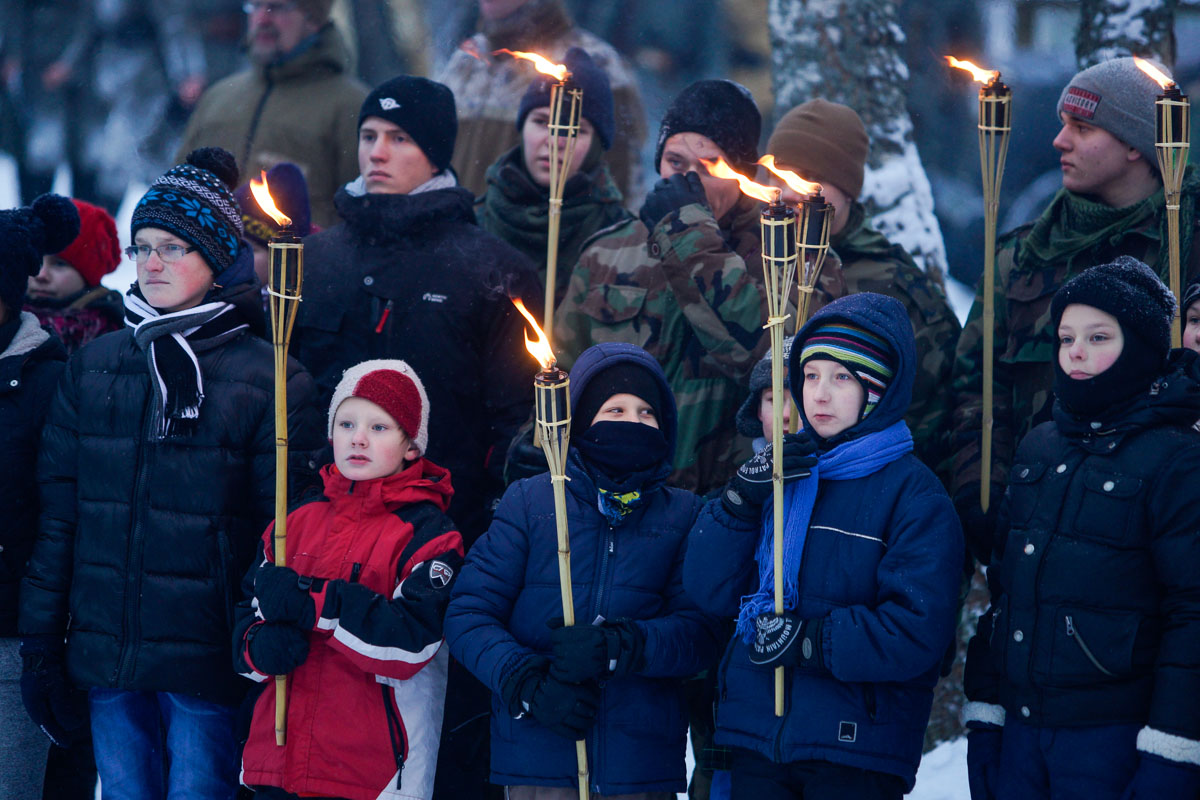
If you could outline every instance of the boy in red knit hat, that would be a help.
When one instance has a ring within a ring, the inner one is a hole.
[[[43,256],[41,271],[28,279],[25,309],[35,314],[42,325],[49,326],[56,332],[70,354],[102,334],[121,329],[124,325],[123,301],[121,294],[100,285],[101,279],[116,268],[122,258],[114,218],[104,209],[78,199],[72,199],[80,218],[79,234],[63,251]]]
[[[234,640],[236,670],[262,684],[275,675],[289,674],[286,746],[275,745],[275,690],[259,695],[243,757],[243,782],[263,798],[310,796],[364,800],[431,797],[442,719],[448,659],[442,631],[444,613],[463,554],[462,538],[445,513],[453,492],[448,471],[423,458],[428,439],[429,404],[421,380],[404,361],[372,359],[347,370],[334,393],[329,412],[329,433],[335,461],[321,470],[325,491],[289,513],[286,541],[287,567],[273,564],[273,525],[263,535],[259,562],[248,573]]]

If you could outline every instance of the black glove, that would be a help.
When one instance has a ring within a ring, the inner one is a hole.
[[[730,481],[722,495],[722,502],[727,511],[740,518],[757,520],[761,515],[761,507],[771,496],[773,491],[772,472],[773,444],[768,444],[762,451],[745,462]],[[790,481],[809,476],[818,459],[816,445],[805,431],[783,435],[783,475],[785,483]]]
[[[309,590],[312,584],[311,577],[301,576],[290,568],[277,566],[268,562],[259,567],[255,575],[254,593],[258,603],[258,610],[266,621],[281,623],[292,623],[305,630],[313,629],[316,617],[315,602]]]
[[[253,666],[258,672],[268,675],[286,675],[305,662],[309,652],[309,646],[307,629],[302,629],[292,624],[267,622],[252,626],[248,631],[246,647]]]
[[[562,617],[557,617],[547,623],[553,630],[551,637],[551,658],[550,675],[562,681],[574,683],[590,679],[598,679],[635,672],[641,665],[641,657],[645,642],[643,634],[633,621],[625,619],[593,625],[575,625],[564,628]]]
[[[522,670],[512,676],[505,684],[501,694],[514,716],[519,717],[527,713],[553,733],[572,740],[582,739],[593,724],[600,697],[599,687],[592,681],[577,684],[563,682],[548,674],[546,661],[542,659],[531,659]]]
[[[23,703],[30,717],[56,746],[67,747],[83,738],[89,724],[86,693],[72,685],[67,677],[63,655],[64,645],[60,636],[47,635],[24,638],[19,651],[22,658],[21,690]]]
[[[980,502],[980,482],[972,482],[959,490],[954,496],[953,503],[962,525],[968,550],[980,564],[987,566],[990,562],[995,544],[996,526],[999,510],[1004,497],[1005,487],[1001,484],[992,484],[988,512],[983,512]]]
[[[810,672],[827,673],[828,669],[824,662],[823,645],[823,633],[825,618],[802,619],[786,611],[783,615],[761,614],[755,621],[756,632],[749,646],[749,661],[758,665],[784,666],[797,667]]]
[[[670,214],[677,211],[690,204],[699,204],[706,208],[710,208],[699,174],[693,171],[683,174],[674,174],[667,178],[657,181],[647,196],[639,216],[649,230],[653,231],[659,222]]]
[[[994,784],[1000,756],[1002,735],[1001,728],[993,725],[969,727],[967,738],[968,745],[967,764],[969,787],[971,800],[995,800]]]

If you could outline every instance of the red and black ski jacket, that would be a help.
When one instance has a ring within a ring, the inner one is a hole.
[[[464,553],[461,536],[444,512],[453,493],[449,472],[424,458],[396,475],[357,483],[346,478],[332,465],[323,468],[324,495],[289,512],[286,542],[287,566],[312,579],[316,616],[307,660],[288,676],[286,747],[274,743],[275,691],[263,691],[255,705],[249,737],[243,753],[243,782],[248,786],[274,786],[299,795],[335,796],[352,800],[431,798],[441,728],[448,657],[443,645],[443,615]],[[254,627],[263,623],[253,596],[254,572],[272,558],[273,524],[263,533],[259,560],[246,576],[236,632],[236,666],[243,675],[261,683],[270,678],[253,667],[245,644]]]

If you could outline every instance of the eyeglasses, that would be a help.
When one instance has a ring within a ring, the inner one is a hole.
[[[296,9],[295,3],[290,0],[252,0],[243,3],[242,8],[245,14],[250,15],[256,13],[261,13],[268,16],[274,16]]]
[[[155,253],[162,263],[173,263],[182,259],[184,255],[196,251],[197,247],[186,247],[175,244],[166,244],[155,248],[144,245],[136,245],[125,248],[125,252],[129,259],[133,260],[140,264],[147,262],[151,253]]]

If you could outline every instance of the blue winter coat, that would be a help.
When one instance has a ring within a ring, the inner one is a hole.
[[[716,622],[698,610],[683,591],[682,572],[686,540],[702,502],[692,493],[659,485],[645,493],[646,501],[614,528],[597,508],[597,490],[577,451],[570,451],[566,503],[569,522],[574,607],[578,625],[598,619],[632,618],[645,636],[644,666],[636,673],[606,681],[595,725],[586,737],[592,790],[607,795],[654,791],[680,792],[685,789],[686,714],[681,678],[695,674],[716,662],[720,646]],[[546,621],[562,616],[553,497],[548,473],[511,484],[501,501],[488,532],[473,546],[458,578],[444,624],[452,655],[492,689],[491,781],[498,784],[572,786],[577,783],[576,743],[553,733],[527,715],[515,720],[499,696],[505,680],[534,655],[549,655],[551,631]],[[635,361],[653,372],[661,383],[664,404],[659,421],[673,453],[676,413],[672,396],[659,365],[639,347],[608,342],[591,348],[577,361],[571,376],[573,401],[597,371],[620,361]]]
[[[773,668],[751,665],[746,645],[735,635],[720,665],[716,742],[752,750],[778,763],[820,760],[896,775],[913,787],[941,659],[954,634],[964,541],[953,506],[935,475],[910,452],[862,479],[820,481],[800,567],[798,616],[824,619],[824,660],[831,674],[787,670],[785,716],[774,716]],[[718,498],[705,506],[691,534],[685,566],[685,588],[704,610],[725,616],[737,615],[741,599],[759,585],[755,551],[761,528],[728,515]],[[879,405],[861,423],[821,444],[828,449],[901,421],[910,401],[915,361],[912,329],[901,303],[878,295],[863,293],[840,299],[818,312],[799,334],[791,351],[790,382],[802,416],[800,346],[813,328],[836,318],[850,321],[883,336],[898,355],[898,369]]]

